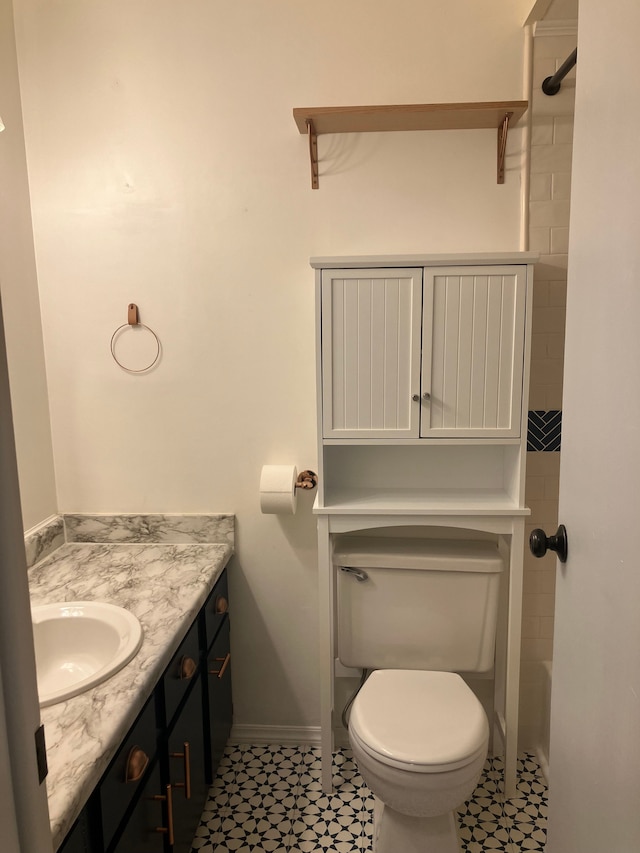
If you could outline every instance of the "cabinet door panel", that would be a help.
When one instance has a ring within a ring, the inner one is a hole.
[[[230,625],[228,617],[216,639],[207,659],[208,679],[209,751],[210,759],[207,771],[207,778],[209,782],[213,782],[231,730],[233,711],[232,701],[231,668],[229,661],[230,649]]]
[[[516,437],[520,436],[522,392],[526,271],[524,267],[436,268],[425,272],[422,389],[431,398],[422,402],[421,437]],[[429,327],[433,330],[430,345],[427,336]]]
[[[322,276],[322,319],[323,419],[323,436],[333,438],[405,438],[418,437],[420,406],[412,397],[420,391],[422,269],[370,269],[366,270],[324,270]]]
[[[192,840],[200,819],[206,798],[203,714],[203,700],[200,679],[197,680],[168,737],[168,752],[170,781],[173,792],[174,842],[171,853],[190,853]]]
[[[106,849],[109,845],[139,787],[143,786],[147,762],[153,762],[156,752],[156,718],[154,697],[151,697],[114,758],[97,789],[102,817],[102,838]]]
[[[78,820],[65,839],[59,849],[59,853],[91,853],[94,848],[91,844],[90,839],[90,830],[86,810],[86,808],[81,814]]]
[[[149,774],[139,799],[130,815],[123,832],[111,853],[163,853],[165,846],[164,838],[167,834],[168,824],[168,815],[166,803],[166,790],[161,793],[161,786],[159,768],[157,762]]]

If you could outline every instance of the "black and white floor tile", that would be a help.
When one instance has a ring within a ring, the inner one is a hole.
[[[371,849],[373,818],[373,797],[364,784],[348,750],[339,750],[334,757],[334,792],[329,795],[322,792],[320,778],[320,753],[317,747],[255,746],[232,746],[227,749],[194,838],[192,853],[320,853],[325,850],[340,853],[363,853]],[[518,798],[505,801],[498,792],[502,773],[500,759],[488,759],[481,780],[472,797],[458,812],[462,853],[541,853],[545,850],[546,827],[546,787],[533,756],[524,755],[518,761]]]
[[[546,838],[547,790],[540,769],[533,756],[524,754],[518,760],[517,798],[505,800],[500,791],[502,775],[502,759],[493,757],[487,760],[481,779],[472,797],[458,812],[458,816],[463,853],[486,853],[500,851],[507,853],[544,853]]]

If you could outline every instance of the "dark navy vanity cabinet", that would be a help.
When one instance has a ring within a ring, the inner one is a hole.
[[[225,570],[180,645],[151,696],[127,735],[79,818],[60,848],[60,853],[189,853],[210,785],[213,781],[230,732],[232,717],[229,605]]]

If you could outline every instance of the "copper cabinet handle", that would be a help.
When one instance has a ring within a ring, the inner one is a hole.
[[[182,758],[184,761],[184,772],[185,782],[175,782],[173,786],[177,788],[180,787],[185,789],[185,799],[191,799],[191,782],[190,759],[190,743],[187,741],[183,743],[183,752],[173,752],[169,753],[170,757],[175,758]]]
[[[151,799],[159,801],[166,801],[167,805],[167,827],[162,826],[156,828],[156,832],[166,834],[168,835],[168,842],[171,847],[174,843],[174,831],[173,808],[172,789],[170,783],[166,787],[166,795],[156,795]]]
[[[180,680],[188,680],[192,678],[195,673],[197,668],[197,663],[190,657],[184,656],[180,659],[179,666],[179,676]]]
[[[209,670],[209,675],[217,675],[220,680],[222,678],[230,662],[230,652],[223,658],[218,657],[214,659],[217,662],[222,662],[221,668],[216,670]]]
[[[125,776],[124,780],[125,784],[137,782],[142,778],[149,762],[149,756],[139,747],[135,744],[130,750],[127,757],[125,765]]]
[[[216,614],[223,614],[227,612],[229,608],[228,599],[224,596],[220,595],[215,598],[214,609]]]

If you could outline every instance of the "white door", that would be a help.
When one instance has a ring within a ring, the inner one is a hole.
[[[20,853],[19,839],[13,790],[13,782],[10,764],[10,757],[8,747],[8,734],[6,726],[4,706],[4,697],[0,665],[0,793],[0,849],[5,853]]]
[[[570,237],[566,361],[561,474],[560,520],[568,528],[569,560],[558,568],[551,725],[548,853],[638,853],[640,846],[640,233],[640,53],[637,42],[640,31],[640,4],[635,0],[618,0],[612,5],[596,0],[580,0],[576,107]]]
[[[19,493],[2,312],[0,303],[0,738],[3,742],[0,751],[0,852],[9,853],[48,853],[52,848],[45,784],[40,782],[36,758],[35,733],[40,723],[28,584]]]

